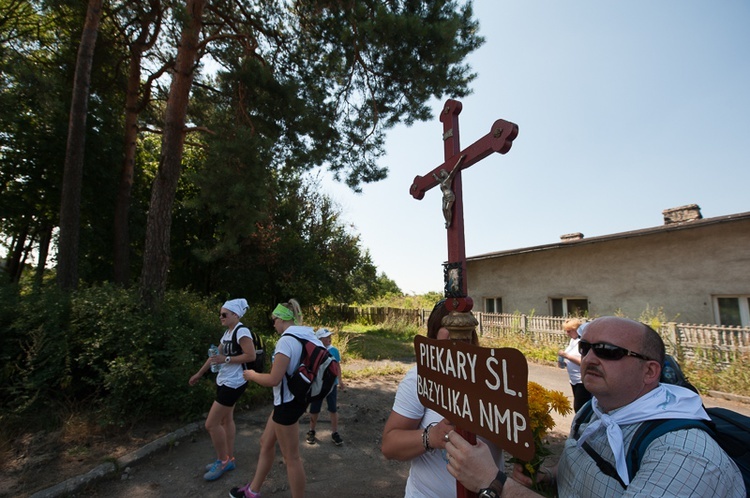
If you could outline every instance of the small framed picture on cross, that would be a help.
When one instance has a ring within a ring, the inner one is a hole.
[[[444,292],[445,297],[465,297],[462,289],[464,288],[463,284],[463,270],[462,265],[459,261],[454,263],[444,263],[444,281],[445,285]]]

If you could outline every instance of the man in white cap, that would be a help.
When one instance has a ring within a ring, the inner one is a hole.
[[[337,393],[338,385],[343,390],[344,386],[340,375],[339,375],[330,394],[326,398],[327,408],[331,418],[331,436],[333,443],[337,446],[341,446],[343,441],[338,432]],[[322,405],[322,400],[311,402],[309,409],[310,417],[310,429],[307,433],[306,438],[306,442],[311,445],[316,444],[316,426],[318,418]],[[331,344],[331,331],[326,328],[320,328],[316,333],[316,337],[324,344],[336,361],[341,362],[341,355],[337,348]]]

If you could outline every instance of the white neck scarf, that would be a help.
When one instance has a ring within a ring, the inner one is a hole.
[[[653,419],[680,418],[691,419],[710,420],[702,405],[702,401],[699,395],[688,389],[679,386],[667,384],[660,384],[657,388],[627,405],[608,414],[601,411],[596,398],[592,398],[592,406],[594,413],[599,417],[586,427],[578,441],[579,448],[585,440],[604,425],[609,443],[615,457],[616,470],[626,486],[630,483],[627,469],[622,432],[620,426],[634,424]]]

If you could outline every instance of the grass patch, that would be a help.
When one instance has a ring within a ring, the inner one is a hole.
[[[413,343],[415,335],[420,333],[419,328],[413,325],[395,322],[376,325],[346,324],[341,331],[334,335],[333,343],[339,350],[342,356],[342,361],[345,362],[349,359],[375,360],[414,358],[414,348]]]
[[[410,323],[395,320],[386,323],[376,324],[349,323],[338,325],[332,337],[332,344],[339,350],[342,359],[344,379],[359,379],[385,375],[404,375],[410,367],[410,363],[402,363],[403,359],[410,360],[415,357],[414,346],[414,337],[419,334],[424,335],[425,331]],[[395,360],[390,362],[350,369],[345,368],[348,362],[355,362],[360,360],[372,361]]]
[[[396,362],[397,363],[390,363],[377,366],[370,366],[352,371],[345,369],[344,368],[343,377],[348,380],[353,380],[362,379],[379,376],[394,375],[405,375],[408,370],[411,366],[410,365]]]

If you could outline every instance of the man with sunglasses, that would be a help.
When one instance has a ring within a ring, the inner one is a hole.
[[[583,381],[586,388],[593,396],[591,407],[593,411],[589,419],[573,422],[574,431],[566,442],[557,467],[540,470],[540,481],[557,482],[557,490],[560,497],[662,496],[667,497],[746,497],[746,492],[741,473],[734,462],[705,431],[696,428],[672,431],[657,438],[649,445],[642,458],[639,471],[629,479],[625,456],[630,442],[638,428],[645,421],[656,419],[681,419],[709,420],[699,395],[685,388],[659,382],[665,354],[664,344],[657,332],[642,323],[619,317],[601,317],[589,323],[579,344]],[[482,445],[472,446],[456,433],[451,431],[446,449],[449,456],[449,471],[470,490],[484,489],[492,482],[498,469],[488,464]],[[517,465],[512,478],[528,487],[532,481],[521,472],[521,467]],[[607,465],[612,468],[608,473],[601,469]]]

